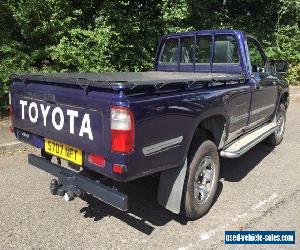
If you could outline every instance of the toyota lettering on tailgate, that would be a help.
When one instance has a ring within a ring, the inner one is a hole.
[[[32,123],[36,123],[38,120],[38,116],[42,116],[44,127],[48,126],[47,121],[47,117],[50,116],[52,121],[51,124],[57,131],[64,129],[65,119],[69,119],[69,131],[71,135],[75,133],[74,125],[76,118],[79,119],[78,111],[70,109],[67,109],[65,113],[63,111],[60,107],[56,107],[51,109],[51,106],[42,104],[38,104],[35,102],[29,102],[25,100],[20,100],[19,102],[22,108],[21,118],[25,121],[25,114],[27,111],[29,119]],[[88,136],[89,140],[93,140],[93,135],[91,127],[90,116],[89,114],[85,113],[81,121],[81,126],[78,135],[82,137],[84,136]]]

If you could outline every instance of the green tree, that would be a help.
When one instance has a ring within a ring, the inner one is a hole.
[[[45,72],[62,71],[143,71],[152,69],[158,40],[163,34],[171,32],[205,29],[217,29],[221,28],[238,29],[252,33],[262,42],[270,59],[286,59],[291,66],[288,78],[292,84],[299,84],[300,66],[300,0],[159,0],[43,0],[1,0],[0,6],[0,107],[7,103],[7,94],[10,74],[14,72],[30,72],[41,71]]]

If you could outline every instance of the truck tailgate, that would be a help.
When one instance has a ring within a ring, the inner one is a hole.
[[[11,85],[11,93],[14,112],[13,125],[14,127],[37,135],[71,145],[90,153],[96,153],[107,157],[110,148],[109,131],[104,133],[105,129],[109,130],[109,121],[103,117],[110,117],[110,101],[112,93],[107,93],[92,91],[87,94],[80,88],[65,86],[34,84],[31,83],[25,84],[18,82]]]

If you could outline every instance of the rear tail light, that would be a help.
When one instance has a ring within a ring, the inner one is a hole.
[[[113,173],[119,174],[123,174],[127,172],[127,169],[125,165],[118,164],[114,164],[113,167]]]
[[[88,156],[88,161],[91,163],[100,167],[105,167],[106,162],[103,156],[99,155],[91,154],[89,155]]]
[[[111,109],[111,148],[112,152],[126,153],[130,153],[133,152],[134,148],[134,122],[133,115],[129,109],[124,107],[114,106]]]

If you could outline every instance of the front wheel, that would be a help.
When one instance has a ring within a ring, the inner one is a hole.
[[[213,202],[216,193],[219,175],[220,164],[219,163],[219,157],[216,145],[210,140],[206,140],[199,146],[195,153],[191,156],[190,163],[188,167],[187,176],[185,183],[183,196],[184,200],[183,199],[184,206],[183,211],[185,216],[189,219],[194,220],[199,218],[203,216],[210,208]]]
[[[284,131],[285,133],[286,117],[286,110],[284,104],[280,104],[276,113],[276,124],[277,126],[275,132],[270,135],[268,139],[268,144],[270,144],[272,146],[276,146],[280,144],[283,139]]]

